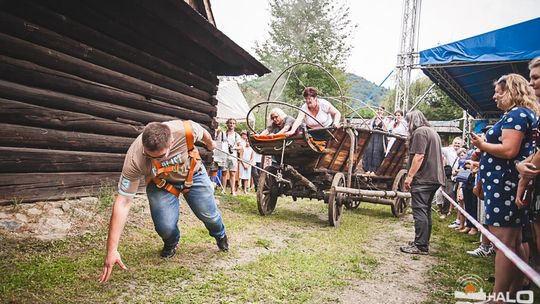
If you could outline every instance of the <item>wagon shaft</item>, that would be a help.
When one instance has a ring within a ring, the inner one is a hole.
[[[371,197],[392,198],[396,197],[405,198],[411,198],[411,194],[408,192],[394,191],[376,190],[372,190],[354,189],[346,187],[336,187],[335,190],[339,193],[345,193],[355,195],[362,197]]]

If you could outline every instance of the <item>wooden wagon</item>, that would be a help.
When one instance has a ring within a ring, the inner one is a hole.
[[[369,129],[365,126],[355,126],[347,124],[339,129],[328,128],[327,132],[332,135],[323,141],[314,139],[309,133],[320,129],[301,132],[289,137],[281,136],[260,136],[252,134],[249,138],[251,146],[259,154],[272,156],[272,165],[266,166],[260,176],[257,197],[258,210],[261,215],[270,215],[276,207],[278,198],[282,195],[290,196],[295,200],[299,198],[312,198],[322,200],[328,204],[328,218],[332,226],[338,226],[344,208],[351,209],[357,208],[361,202],[367,202],[390,205],[394,216],[402,216],[409,204],[410,194],[404,190],[404,182],[407,172],[404,165],[407,155],[407,143],[406,138],[383,131]],[[365,173],[362,168],[362,158],[364,150],[373,134],[381,132],[384,136],[395,137],[394,143],[374,175]]]

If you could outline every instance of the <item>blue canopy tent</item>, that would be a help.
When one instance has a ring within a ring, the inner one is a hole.
[[[503,75],[510,73],[519,73],[528,79],[528,61],[540,55],[540,17],[531,20],[444,45],[426,50],[420,52],[420,67],[426,75],[472,116],[480,118],[500,117],[501,111],[497,109],[492,99],[493,93],[493,82]]]

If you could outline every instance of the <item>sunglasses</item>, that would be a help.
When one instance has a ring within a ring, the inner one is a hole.
[[[151,156],[148,154],[143,150],[142,154],[146,157],[152,159],[159,160],[165,158],[169,152],[169,148],[166,152],[158,156]]]
[[[171,142],[164,153],[156,156],[152,156],[147,153],[143,147],[143,151],[142,153],[145,157],[156,160],[161,160],[167,157],[170,152],[172,144],[172,140]]]

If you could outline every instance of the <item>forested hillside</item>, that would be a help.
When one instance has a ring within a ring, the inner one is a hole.
[[[351,105],[354,109],[364,106],[356,100],[361,100],[359,101],[365,102],[371,105],[379,105],[382,101],[384,97],[388,92],[388,89],[382,87],[378,88],[376,84],[360,76],[351,73],[347,73],[347,78],[350,84],[350,88],[348,96],[355,98]]]
[[[354,109],[363,106],[358,100],[373,105],[379,105],[383,100],[385,95],[388,94],[389,89],[382,87],[378,88],[376,84],[358,75],[350,73],[346,73],[346,80],[349,84],[349,90],[344,92],[345,96],[351,97],[355,100],[350,104]],[[243,92],[246,96],[247,101],[250,105],[265,100],[271,85],[271,81],[261,81],[261,79],[245,82],[240,85]],[[298,99],[301,99],[301,90],[298,94]]]

